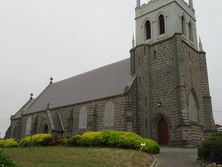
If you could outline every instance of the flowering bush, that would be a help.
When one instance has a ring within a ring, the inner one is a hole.
[[[8,139],[6,140],[0,140],[0,147],[5,148],[14,147],[18,147],[19,145],[17,141],[13,139]]]
[[[21,140],[20,145],[21,146],[25,147],[29,146],[30,143],[33,146],[49,146],[53,141],[54,140],[52,135],[50,134],[36,134],[38,135],[28,136],[26,137]]]
[[[107,131],[93,132],[88,132],[81,134],[83,135],[78,135],[71,137],[68,141],[68,145],[73,146],[83,146],[88,147],[92,146],[97,147],[107,147],[122,148],[140,150],[141,148],[141,143],[144,143],[143,149],[141,151],[155,154],[160,152],[159,151],[159,145],[154,141],[150,139],[143,138],[135,133],[129,132],[120,131],[106,130]]]

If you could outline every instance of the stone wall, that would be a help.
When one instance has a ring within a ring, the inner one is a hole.
[[[5,138],[12,138],[17,140],[21,138],[21,119],[12,119],[11,122],[11,124],[6,133]]]
[[[186,41],[181,34],[175,34],[175,36],[166,40],[150,45],[141,45],[131,50],[131,66],[132,68],[131,73],[137,75],[138,115],[139,133],[144,136],[150,137],[158,141],[158,122],[163,118],[168,124],[170,145],[185,145],[189,147],[199,142],[204,137],[204,128],[209,127],[213,127],[213,122],[211,101],[204,102],[205,96],[210,96],[207,75],[207,69],[204,55],[193,48],[192,46],[188,45]],[[193,122],[188,113],[188,98],[191,92],[194,95],[198,116],[197,114],[197,121]]]
[[[109,98],[91,102],[89,103],[81,104],[73,106],[73,123],[72,134],[75,134],[80,133],[84,131],[90,131],[88,130],[98,131],[107,129],[126,130],[127,126],[126,121],[126,109],[128,104],[127,97],[128,96],[121,96],[117,97]],[[109,101],[113,103],[114,107],[114,125],[109,127],[105,127],[104,124],[104,118],[105,106]],[[80,109],[84,106],[87,108],[88,112],[87,123],[87,128],[85,129],[79,129],[79,113]]]
[[[137,82],[135,79],[135,81],[131,87],[128,93],[127,99],[126,110],[126,117],[127,131],[132,131],[139,134],[140,130],[139,121],[138,102],[138,98],[137,91],[138,91],[137,86]]]
[[[201,140],[204,136],[204,131],[209,130],[213,131],[214,130],[215,130],[213,117],[211,100],[210,96],[208,78],[206,60],[205,54],[202,52],[198,52],[188,45],[187,45],[185,41],[182,41],[179,48],[180,50],[181,55],[183,56],[184,66],[185,72],[184,70],[185,80],[184,80],[186,87],[186,91],[188,95],[192,90],[195,91],[198,105],[198,121],[196,122],[190,122],[192,125],[192,131],[193,131],[192,135],[193,139],[196,143]]]
[[[140,134],[144,136],[153,138],[158,141],[157,125],[159,120],[164,117],[164,119],[168,122],[170,134],[170,141],[174,141],[176,132],[175,131],[175,127],[179,124],[176,96],[176,64],[174,56],[174,40],[172,39],[151,45],[142,45],[137,47],[131,51],[131,59],[134,60],[135,72],[137,76],[138,92],[138,108],[139,120]]]
[[[103,99],[85,103],[50,110],[50,112],[59,112],[61,116],[62,123],[64,128],[63,136],[69,136],[80,133],[86,131],[96,131],[108,129],[136,131],[138,127],[136,125],[137,121],[133,117],[136,113],[136,107],[135,103],[136,97],[134,92],[135,86],[133,86],[132,90],[130,89],[128,94],[134,94],[133,96],[123,95]],[[49,133],[55,133],[52,129],[50,121],[47,114],[47,110],[42,112],[27,115],[23,115],[18,126],[22,129],[19,130],[20,134],[19,139],[27,135],[26,131],[27,121],[30,116],[31,119],[31,128],[33,134],[38,133],[43,133],[43,125],[46,124],[49,126]],[[112,102],[114,106],[114,125],[109,127],[104,127],[104,116],[105,106],[108,102]],[[87,129],[79,129],[79,113],[83,105],[87,110]],[[16,121],[12,121],[13,127],[18,124]]]

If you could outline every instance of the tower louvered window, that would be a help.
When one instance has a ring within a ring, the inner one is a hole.
[[[193,40],[193,29],[191,21],[189,24],[189,38],[192,42]]]
[[[159,31],[160,35],[165,34],[165,19],[163,15],[160,15],[159,18]]]
[[[184,35],[186,35],[186,31],[185,22],[184,16],[183,15],[181,19],[182,33]]]
[[[148,19],[148,21],[146,21],[145,25],[146,39],[146,40],[151,39],[151,23]]]

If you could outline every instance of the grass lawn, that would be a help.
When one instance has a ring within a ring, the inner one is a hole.
[[[30,150],[26,148],[13,148],[3,149],[4,152],[12,158],[15,163],[21,167],[148,167],[152,164],[153,158],[152,156],[146,153],[141,153],[137,151],[128,150],[120,149],[98,148],[87,148],[65,147],[35,147]]]

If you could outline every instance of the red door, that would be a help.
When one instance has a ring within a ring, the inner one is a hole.
[[[167,122],[163,119],[162,118],[159,122],[158,127],[158,141],[160,145],[168,145],[169,143],[169,135],[168,126]]]

